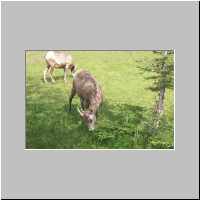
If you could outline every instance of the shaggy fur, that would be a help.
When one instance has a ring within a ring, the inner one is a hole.
[[[87,71],[83,70],[78,70],[80,71],[75,72],[73,82],[73,84],[70,97],[69,100],[69,108],[71,111],[71,103],[73,98],[76,94],[80,97],[81,105],[81,106],[83,110],[83,116],[82,116],[87,125],[88,125],[89,121],[88,119],[90,116],[92,120],[94,117],[96,121],[96,115],[97,111],[103,100],[103,96],[101,87],[100,86],[92,75]]]

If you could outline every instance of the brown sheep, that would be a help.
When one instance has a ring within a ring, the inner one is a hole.
[[[95,129],[96,115],[99,108],[102,103],[103,99],[102,89],[95,79],[88,71],[83,70],[79,70],[74,74],[73,79],[73,84],[70,97],[69,100],[69,109],[71,112],[71,104],[73,97],[77,94],[80,98],[81,106],[81,110],[78,109],[78,111],[83,120],[87,126],[89,130],[93,130]]]

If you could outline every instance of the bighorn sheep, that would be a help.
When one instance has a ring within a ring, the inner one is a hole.
[[[46,76],[48,72],[51,78],[52,82],[55,82],[54,78],[51,76],[53,76],[53,72],[55,68],[65,69],[64,70],[64,80],[66,83],[67,69],[70,69],[72,73],[74,73],[76,69],[76,67],[72,62],[72,57],[71,55],[67,55],[63,52],[57,51],[48,51],[46,55],[45,56],[45,60],[47,64],[47,68],[44,71],[44,82],[47,82],[46,77]]]
[[[88,71],[83,70],[79,70],[77,71],[76,71],[73,77],[73,84],[70,97],[69,100],[69,109],[71,112],[71,103],[73,98],[76,94],[80,97],[81,107],[82,109],[77,108],[80,115],[90,131],[95,129],[96,116],[98,109],[101,104],[103,100],[103,96],[101,87],[100,86],[95,79]]]

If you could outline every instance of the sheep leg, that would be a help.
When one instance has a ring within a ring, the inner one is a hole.
[[[51,78],[52,82],[55,82],[55,78],[54,80],[53,75],[54,68],[52,67],[50,67],[49,70],[49,74]]]
[[[72,100],[76,93],[75,88],[74,90],[74,86],[71,91],[71,94],[69,100],[69,111],[71,111],[71,106]]]
[[[48,69],[47,67],[44,71],[44,78],[43,76],[44,80],[45,84],[47,82],[46,77],[47,71],[48,73]]]
[[[66,84],[67,71],[67,66],[65,66],[64,69],[64,81]]]
[[[89,101],[86,99],[84,102],[84,108],[87,109],[89,108]]]
[[[84,100],[85,99],[81,98],[80,97],[81,107],[84,111],[85,107],[84,104]]]
[[[82,109],[85,110],[89,108],[89,104],[88,100],[84,99],[82,99],[81,104]]]

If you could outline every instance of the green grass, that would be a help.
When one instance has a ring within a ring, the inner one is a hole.
[[[152,108],[154,105],[157,92],[150,90],[149,87],[153,84],[153,80],[147,78],[152,75],[150,72],[145,72],[140,69],[140,65],[148,65],[155,55],[150,51],[137,51],[133,52],[129,51],[70,51],[78,68],[87,69],[94,75],[101,85],[104,93],[105,100],[98,116],[95,132],[89,132],[85,126],[75,108],[80,105],[79,99],[76,95],[72,103],[73,106],[71,114],[67,111],[68,107],[68,100],[72,84],[72,76],[68,72],[67,83],[63,82],[63,70],[55,70],[54,75],[56,83],[43,83],[43,72],[45,68],[45,63],[44,59],[45,51],[28,51],[26,54],[26,148],[41,149],[69,149],[73,148],[80,149],[115,148],[113,149],[141,148],[173,148],[173,91],[172,89],[167,89],[165,101],[165,116],[161,127],[152,135],[151,119],[152,115]]]

